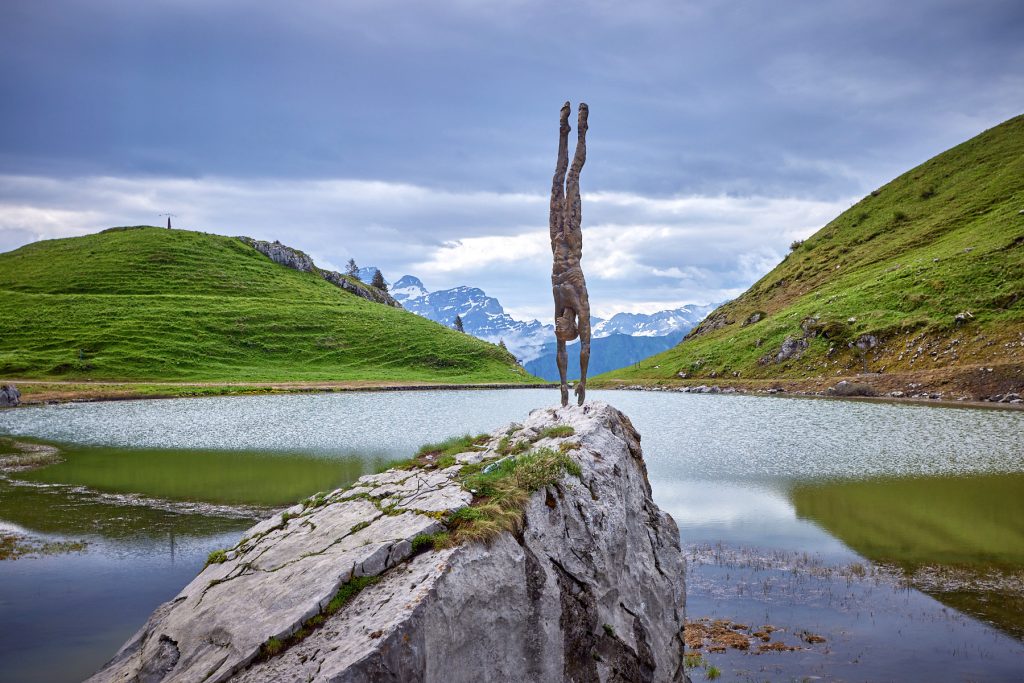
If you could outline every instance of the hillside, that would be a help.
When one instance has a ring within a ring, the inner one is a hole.
[[[323,280],[319,275],[282,267],[238,239],[188,231],[140,227],[113,229],[82,237],[37,242],[0,255],[0,320],[5,321],[0,343],[0,376],[11,379],[243,382],[364,380],[457,383],[534,381],[501,349],[399,309],[367,301]]]
[[[640,364],[600,377],[605,384],[733,383],[764,384],[819,390],[846,376],[904,394],[932,389],[977,398],[1024,387],[1024,119],[1021,115],[931,159],[875,191],[794,248],[779,265],[738,298],[716,310],[679,345]]]

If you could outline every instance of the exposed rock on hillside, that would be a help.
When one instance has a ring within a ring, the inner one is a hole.
[[[20,405],[20,392],[14,384],[0,386],[0,407],[12,407]]]
[[[342,289],[368,300],[398,308],[402,308],[401,304],[387,293],[376,288],[345,276],[335,271],[329,271],[318,268],[310,257],[303,252],[284,245],[277,241],[269,242],[242,236],[237,238],[262,253],[276,263],[295,270],[317,274],[325,280]]]
[[[533,411],[526,423],[495,432],[481,449],[439,462],[469,463],[434,469],[393,470],[362,478],[352,487],[314,498],[254,527],[236,547],[220,555],[174,599],[158,608],[146,624],[92,680],[97,681],[511,681],[683,681],[684,567],[676,524],[653,504],[637,434],[626,416],[603,403],[582,406]],[[443,543],[437,533],[457,524],[487,509],[465,486],[470,471],[507,472],[543,452],[568,460],[567,470],[527,498],[520,533],[500,532],[488,542]]]

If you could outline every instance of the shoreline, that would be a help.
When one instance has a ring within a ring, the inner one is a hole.
[[[19,407],[76,403],[225,396],[270,395],[363,392],[488,390],[525,389],[555,389],[559,385],[554,383],[522,384],[493,383],[470,383],[448,384],[354,380],[331,382],[148,382],[17,380],[3,380],[22,388],[22,399]],[[885,395],[863,396],[831,395],[822,390],[780,387],[785,383],[777,380],[763,382],[764,386],[751,386],[750,381],[732,383],[727,380],[711,385],[694,381],[665,383],[626,383],[621,380],[604,380],[587,384],[592,390],[717,394],[785,398],[848,400],[865,402],[1001,410],[1024,410],[1024,404],[978,400]],[[863,376],[838,379],[864,381]],[[788,380],[793,385],[805,380]]]
[[[848,401],[890,404],[913,405],[947,408],[962,408],[1000,410],[1024,410],[1024,404],[1015,404],[974,400],[959,400],[884,396],[852,396],[832,395],[822,392],[808,392],[800,391],[741,389],[733,387],[718,387],[717,391],[712,390],[718,385],[659,386],[655,385],[631,385],[619,387],[604,386],[591,388],[596,390],[706,394],[713,395],[752,396],[764,398],[776,398]],[[708,391],[696,390],[707,387]]]
[[[996,363],[992,362],[914,371],[879,373],[855,373],[831,376],[818,375],[796,378],[687,377],[622,379],[618,378],[603,378],[589,383],[589,388],[755,395],[772,395],[792,397],[850,399],[932,405],[1024,409],[1024,362]],[[842,382],[847,384],[838,391],[834,388]]]
[[[4,384],[13,384],[21,390],[21,402],[17,407],[60,404],[153,399],[196,398],[219,396],[394,391],[526,389],[558,387],[549,384],[466,383],[448,384],[363,380],[300,382],[185,382],[150,381],[136,382],[98,381],[3,380]]]

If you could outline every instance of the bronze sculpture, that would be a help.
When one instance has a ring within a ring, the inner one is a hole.
[[[578,114],[578,139],[573,162],[566,179],[568,163],[568,143],[570,103],[566,101],[560,112],[560,134],[557,162],[553,179],[549,218],[550,237],[553,256],[552,285],[555,308],[554,314],[557,345],[557,361],[560,377],[561,405],[566,406],[568,402],[566,342],[579,338],[581,377],[574,390],[580,406],[584,403],[591,334],[589,302],[585,279],[580,264],[582,255],[581,204],[579,185],[579,176],[586,159],[586,142],[588,106],[580,102]]]

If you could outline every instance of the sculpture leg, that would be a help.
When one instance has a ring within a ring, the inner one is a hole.
[[[565,210],[564,191],[565,180],[568,164],[567,140],[570,129],[568,118],[571,103],[567,102],[563,105],[560,115],[559,145],[555,171],[553,176],[549,214],[549,231],[552,242],[561,233]]]
[[[580,366],[581,374],[580,379],[575,388],[575,392],[578,398],[578,405],[583,406],[585,399],[586,383],[590,352],[591,340],[591,331],[589,315],[589,309],[585,314],[581,313],[578,320],[580,343]]]
[[[578,138],[573,160],[566,182],[566,195],[564,203],[565,216],[563,220],[564,224],[564,229],[567,233],[574,232],[578,235],[581,224],[581,203],[579,181],[581,171],[586,161],[586,135],[588,128],[588,106],[582,102],[579,106],[578,131]]]
[[[560,378],[560,384],[561,404],[564,408],[568,403],[567,370],[567,357],[566,342],[562,340],[557,340],[557,362]]]

